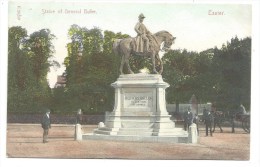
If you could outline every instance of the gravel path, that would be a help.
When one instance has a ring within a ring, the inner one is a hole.
[[[231,133],[231,128],[224,128],[224,133],[219,133],[218,128],[212,137],[205,137],[205,132],[203,127],[200,128],[200,136],[198,144],[185,144],[163,143],[140,142],[112,141],[98,141],[92,140],[78,141],[74,141],[74,127],[70,125],[53,125],[49,133],[49,143],[43,144],[42,141],[42,130],[39,124],[8,124],[7,139],[7,157],[12,158],[12,157],[37,158],[49,158],[98,159],[119,159],[142,160],[243,160],[249,160],[250,156],[250,134],[245,133],[242,129],[238,128],[236,129],[236,133]],[[90,132],[97,126],[90,125],[84,125],[84,132]]]

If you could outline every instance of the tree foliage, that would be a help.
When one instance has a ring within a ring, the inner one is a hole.
[[[235,37],[220,49],[214,48],[203,51],[199,53],[193,52],[189,52],[185,50],[174,50],[167,53],[163,58],[165,69],[163,75],[165,79],[171,86],[171,87],[167,89],[167,99],[168,103],[187,103],[191,96],[191,95],[195,94],[201,104],[209,102],[216,103],[218,108],[225,110],[236,110],[240,104],[244,104],[250,110],[250,100],[251,52],[251,38],[239,39]]]
[[[227,42],[227,44],[222,46],[221,50],[215,49],[213,58],[214,64],[214,70],[216,67],[215,75],[217,75],[218,80],[216,81],[216,85],[214,85],[215,89],[216,99],[218,102],[220,108],[229,108],[231,109],[239,107],[237,105],[244,104],[249,110],[250,106],[250,96],[251,88],[250,90],[251,80],[251,39],[247,38],[240,40],[236,37],[231,39],[231,42]]]
[[[111,31],[105,31],[103,36],[101,29],[95,27],[92,29],[88,29],[84,27],[80,27],[77,25],[72,25],[68,31],[68,37],[70,38],[71,42],[67,44],[68,55],[65,59],[64,63],[66,67],[67,82],[66,87],[64,92],[67,98],[65,104],[68,111],[74,111],[78,108],[80,108],[84,111],[90,113],[104,112],[106,110],[111,110],[113,107],[113,90],[110,85],[111,83],[115,81],[118,75],[118,65],[121,57],[116,56],[112,51],[112,46],[115,39],[128,37],[128,35],[119,33],[115,33]],[[55,106],[58,110],[59,106]]]
[[[19,27],[9,27],[8,54],[8,112],[34,112],[38,111],[43,107],[49,105],[51,95],[51,91],[48,84],[47,77],[47,73],[49,72],[49,68],[52,64],[48,61],[53,55],[54,51],[54,47],[52,41],[55,37],[48,29],[44,29],[35,32],[28,36],[25,28]]]

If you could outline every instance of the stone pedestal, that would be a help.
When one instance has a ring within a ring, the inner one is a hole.
[[[161,141],[188,142],[188,133],[181,128],[176,128],[174,122],[169,118],[171,117],[166,110],[165,89],[170,85],[164,82],[161,75],[143,74],[129,74],[127,75],[120,75],[117,81],[111,84],[115,89],[115,99],[114,110],[106,116],[105,126],[94,130],[93,134],[83,135],[83,139],[92,138],[98,139],[101,138],[109,139],[110,138],[123,140],[154,141]]]

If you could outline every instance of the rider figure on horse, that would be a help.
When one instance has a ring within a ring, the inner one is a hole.
[[[150,32],[143,23],[143,21],[145,17],[142,13],[139,16],[139,21],[135,26],[135,31],[137,32],[137,36],[135,40],[135,51],[140,53],[141,52],[149,52],[150,50],[149,45],[150,47],[150,41],[152,41],[152,34]]]

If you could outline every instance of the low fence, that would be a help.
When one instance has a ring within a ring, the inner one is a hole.
[[[7,123],[24,123],[37,124],[41,123],[41,119],[42,121],[43,114],[16,114],[11,113],[7,114]],[[76,122],[76,115],[63,115],[51,114],[51,123],[54,124],[75,124]],[[105,120],[105,114],[103,115],[82,115],[82,125],[96,125],[100,122],[104,122]]]
[[[182,114],[186,111],[187,111],[190,106],[192,112],[194,112],[194,114],[202,115],[203,113],[203,109],[205,108],[210,111],[211,109],[211,103],[207,104],[194,104],[196,105],[188,104],[180,104],[176,106],[176,104],[167,104],[166,106],[167,110],[169,113],[169,114],[173,115],[173,113],[182,113]]]

